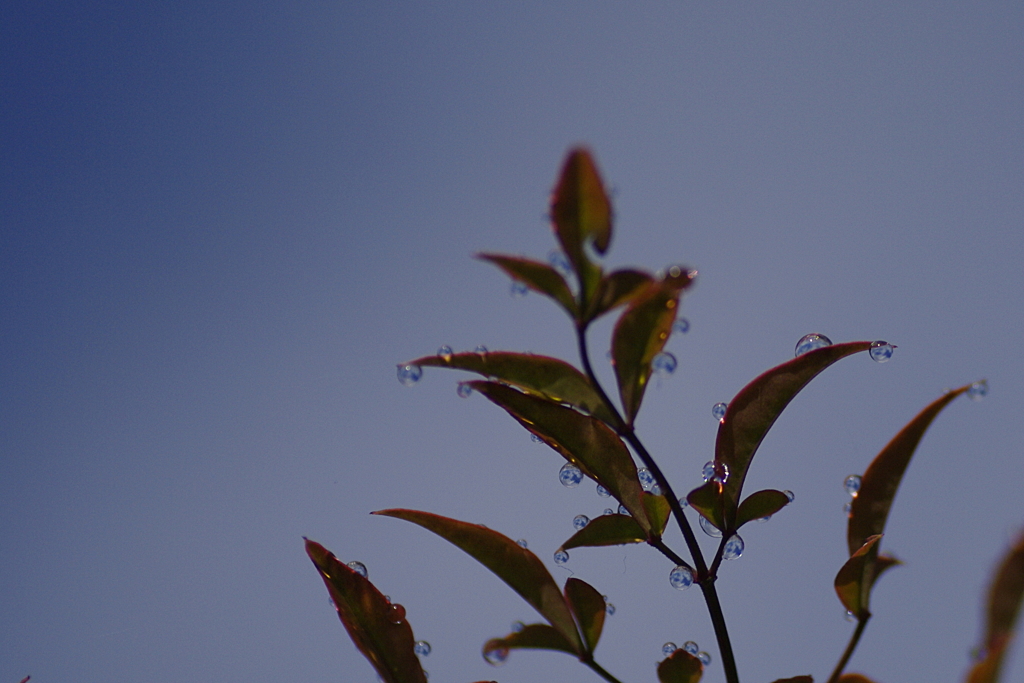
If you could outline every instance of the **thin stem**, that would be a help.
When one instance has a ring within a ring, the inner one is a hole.
[[[589,660],[583,660],[587,666],[609,683],[621,683],[618,679],[608,672],[595,661],[591,659]]]
[[[828,683],[836,683],[841,675],[858,644],[861,637],[871,616],[867,611],[863,615],[858,617],[858,624],[844,652],[827,682]]]
[[[734,656],[724,616],[714,583],[715,578],[711,577],[706,581],[701,583],[700,586],[704,596],[713,625],[725,672],[727,683],[739,683],[739,679]]]

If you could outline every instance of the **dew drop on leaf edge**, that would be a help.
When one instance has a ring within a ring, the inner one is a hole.
[[[705,666],[709,666],[712,660],[711,655],[705,651],[700,651],[695,655],[701,662]]]
[[[578,514],[573,518],[572,523],[575,530],[579,531],[586,527],[589,524],[590,520],[587,516],[582,514]]]
[[[602,497],[609,497],[611,494],[609,490],[604,487],[601,484],[597,484],[596,490],[598,495]]]
[[[528,543],[526,539],[518,539],[516,542],[518,546],[524,549],[528,549]]]
[[[669,576],[669,581],[670,585],[677,590],[684,590],[690,587],[693,582],[693,574],[691,570],[685,566],[679,565],[672,569]]]
[[[347,566],[362,577],[367,579],[368,573],[366,566],[362,563],[358,561],[352,561],[347,563]]]
[[[673,325],[673,331],[677,333],[684,334],[688,332],[690,327],[689,321],[685,318],[677,318]]]
[[[418,655],[422,656],[426,656],[430,654],[432,650],[431,645],[426,641],[421,641],[414,642],[414,652]]]
[[[692,655],[696,656],[699,651],[699,647],[697,643],[693,641],[686,641],[683,646],[682,649],[686,652]]]
[[[555,563],[559,565],[565,564],[568,560],[569,556],[567,552],[563,550],[559,550],[554,553],[553,559]]]
[[[648,491],[655,485],[656,481],[652,473],[646,468],[640,468],[637,472],[638,479],[643,490]]]
[[[663,655],[667,657],[674,653],[678,648],[676,644],[672,642],[667,642],[663,644],[661,650]]]
[[[852,498],[857,496],[861,486],[861,476],[854,474],[850,474],[844,480],[843,485],[844,489]]]
[[[509,648],[496,648],[484,652],[483,656],[486,662],[493,666],[500,666],[506,662],[509,654]]]
[[[573,488],[577,486],[581,483],[583,476],[581,470],[576,466],[571,463],[564,463],[559,471],[559,480],[562,485],[568,488]]]
[[[832,345],[831,340],[825,335],[818,333],[812,333],[806,335],[799,340],[795,348],[794,357],[801,356],[808,352],[818,349],[827,347]]]
[[[722,536],[722,532],[713,525],[708,519],[700,515],[699,519],[699,523],[702,529],[705,533],[707,535],[714,538],[719,538]]]
[[[723,421],[726,414],[727,408],[727,404],[723,402],[720,402],[715,404],[712,408],[712,416],[720,422]]]
[[[734,560],[740,558],[744,551],[744,541],[738,534],[734,533],[727,539],[723,548],[723,554],[722,556],[724,560]]]
[[[869,350],[869,357],[876,362],[883,363],[891,359],[895,347],[887,342],[883,341],[876,341],[871,343]]]
[[[971,384],[966,393],[971,400],[978,401],[985,397],[988,393],[989,389],[987,380],[981,380]]]
[[[468,398],[472,395],[473,391],[472,387],[466,383],[459,383],[457,386],[457,395],[461,398]]]
[[[439,348],[437,352],[437,356],[449,363],[454,353],[452,348],[448,345],[444,345]]]
[[[414,364],[398,365],[397,372],[398,381],[405,386],[411,386],[418,382],[422,376],[422,367]]]
[[[513,280],[510,286],[510,295],[515,298],[525,297],[528,291],[527,285],[518,280]]]
[[[655,373],[661,375],[669,375],[673,374],[677,367],[678,363],[676,358],[671,352],[660,352],[652,359],[652,368]]]

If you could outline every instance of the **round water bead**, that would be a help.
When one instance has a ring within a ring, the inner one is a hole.
[[[562,485],[566,487],[571,488],[578,486],[581,482],[583,478],[581,470],[571,463],[566,463],[559,469],[559,480]]]
[[[604,515],[609,515],[614,514],[615,511],[611,508],[605,508],[603,512]]]
[[[652,486],[649,492],[654,495],[658,496],[662,495],[662,491],[660,487],[656,484]]]
[[[531,433],[531,441],[536,442],[534,443],[539,443],[543,442],[543,439],[536,434]]]
[[[597,494],[602,497],[609,497],[611,494],[609,490],[604,487],[600,484],[597,484]]]
[[[783,491],[784,495],[788,498],[789,503],[793,503],[795,499],[795,495],[793,491],[789,490],[785,490]]]
[[[883,341],[875,341],[871,343],[869,350],[869,355],[872,360],[881,363],[888,361],[892,356],[895,347],[887,342]]]
[[[832,345],[831,340],[824,335],[817,333],[813,333],[804,336],[798,342],[795,348],[795,357],[801,356],[810,351],[830,346]]]
[[[852,498],[857,496],[861,486],[861,476],[853,474],[846,477],[843,484],[845,490]]]
[[[684,497],[680,497],[678,500],[679,504],[681,508],[687,508],[689,505],[688,500]]]
[[[555,563],[560,565],[564,564],[568,561],[569,557],[568,553],[563,550],[559,550],[555,552],[553,559]]]
[[[465,383],[459,383],[457,387],[457,395],[461,398],[468,398],[473,392],[473,388],[469,384]]]
[[[484,357],[488,352],[488,348],[483,345],[478,345],[474,350],[474,352]]]
[[[453,355],[453,348],[447,345],[444,345],[438,348],[437,355],[440,358],[449,363]]]
[[[713,479],[718,482],[723,484],[728,481],[729,471],[728,466],[724,463],[713,461],[708,461],[702,469],[702,479],[707,482]]]
[[[426,641],[421,641],[414,642],[414,652],[418,655],[422,656],[426,656],[430,654],[432,650],[431,645]]]
[[[718,529],[709,521],[704,517],[700,515],[699,522],[700,526],[707,535],[714,538],[718,538],[722,536],[722,532]]]
[[[727,404],[723,402],[720,402],[715,404],[712,408],[712,416],[719,421],[723,421],[726,414]]]
[[[728,560],[735,560],[742,556],[744,549],[744,543],[742,538],[738,534],[734,533],[726,540],[723,550],[723,559]]]
[[[499,666],[505,663],[509,655],[509,648],[495,648],[486,651],[482,654],[486,662],[493,666]]]
[[[422,376],[422,368],[414,364],[406,364],[397,366],[397,375],[399,382],[405,386],[411,386],[419,381]]]
[[[389,612],[389,618],[392,623],[397,624],[401,623],[406,618],[406,610],[402,605],[395,603],[390,605]]]
[[[683,650],[688,653],[692,655],[696,656],[699,651],[699,647],[697,643],[693,641],[686,641],[683,646]]]
[[[517,298],[526,296],[528,289],[527,285],[518,280],[513,280],[510,286],[510,295]]]
[[[368,572],[366,567],[363,563],[356,561],[347,562],[347,566],[362,577],[367,579],[368,575]]]
[[[641,468],[636,472],[640,483],[643,490],[650,490],[656,483],[654,476],[647,468]]]
[[[667,657],[674,653],[678,648],[676,644],[672,642],[666,642],[661,649],[663,655]]]
[[[848,502],[843,504],[843,512],[849,517],[852,513],[852,503]]]
[[[580,514],[574,517],[572,523],[574,528],[578,531],[582,530],[584,528],[589,524],[590,520],[586,515]]]
[[[571,271],[571,266],[569,260],[563,252],[558,250],[551,250],[548,255],[548,263],[563,276],[567,276]]]
[[[670,585],[677,590],[684,590],[690,587],[693,582],[693,572],[687,567],[680,565],[674,568],[670,573],[669,578]]]
[[[987,380],[982,380],[972,383],[966,393],[971,400],[978,401],[985,397],[988,393],[989,389]]]
[[[652,361],[652,368],[654,372],[658,374],[668,375],[673,374],[677,367],[677,359],[672,353],[666,352],[661,352],[654,357]]]
[[[526,539],[518,539],[516,542],[518,546],[524,549],[528,548],[528,543]]]
[[[604,596],[606,600],[606,612],[609,616],[615,614],[616,610],[615,605],[607,601],[607,596]]]
[[[710,654],[705,651],[700,651],[695,655],[701,662],[705,667],[711,664],[712,658]]]
[[[618,514],[626,515],[630,514],[626,506],[620,503],[618,507]]]
[[[521,621],[516,621],[511,624],[511,632],[521,632],[525,627],[525,623]]]
[[[684,334],[689,331],[690,325],[689,321],[685,318],[677,318],[673,325],[673,332]]]

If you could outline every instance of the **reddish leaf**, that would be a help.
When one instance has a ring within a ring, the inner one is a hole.
[[[877,535],[869,538],[862,547],[855,551],[839,571],[834,582],[836,592],[844,607],[860,619],[867,617],[869,613],[870,591],[876,577],[876,561],[878,549],[877,545],[882,535]]]
[[[790,503],[789,499],[784,492],[769,489],[755,492],[746,498],[739,507],[735,524],[737,530],[749,521],[771,516]]]
[[[955,398],[969,389],[968,385],[947,393],[931,403],[897,434],[874,459],[862,477],[859,492],[852,502],[848,523],[848,546],[852,554],[870,536],[883,533],[888,514],[906,468],[921,438],[939,412]]]
[[[783,679],[778,679],[772,683],[813,683],[813,678],[808,675],[799,676]]]
[[[811,351],[769,370],[753,380],[738,393],[730,404],[718,431],[716,446],[716,461],[727,466],[729,474],[724,487],[724,512],[726,523],[730,529],[734,529],[740,494],[751,460],[764,437],[789,402],[809,381],[830,365],[844,357],[870,348],[870,342],[849,342]]]
[[[644,542],[647,538],[647,533],[643,531],[632,516],[621,514],[606,514],[593,519],[582,529],[577,532],[562,545],[561,549],[568,550],[577,547],[592,547]]]
[[[611,310],[634,299],[639,295],[654,281],[649,274],[635,270],[626,269],[613,272],[602,278],[597,294],[591,302],[586,317],[587,323],[597,318]]]
[[[404,609],[399,605],[393,605],[366,579],[336,559],[334,555],[319,544],[307,539],[305,544],[307,553],[319,572],[330,594],[342,622],[356,646],[371,663],[385,683],[427,683],[414,648],[415,641],[411,627],[404,618]]]
[[[605,423],[572,409],[529,395],[495,382],[473,381],[470,386],[501,407],[530,431],[538,436],[586,475],[598,482],[622,503],[646,533],[651,527],[641,500],[642,489],[639,483],[635,464],[625,444]]]
[[[718,529],[724,532],[726,528],[723,503],[722,488],[721,484],[714,480],[710,480],[700,487],[690,492],[687,497],[687,501],[697,512],[714,525]]]
[[[483,652],[486,658],[487,653],[505,651],[513,649],[545,649],[565,652],[574,656],[580,655],[558,630],[546,624],[537,623],[524,626],[522,630],[511,633],[502,638],[494,638],[487,641],[483,647]]]
[[[653,538],[659,538],[663,533],[668,523],[671,513],[671,509],[667,498],[663,495],[656,495],[645,491],[642,495],[642,500],[651,528],[649,535]]]
[[[512,278],[521,282],[529,288],[549,297],[559,304],[569,315],[575,321],[578,317],[578,309],[574,298],[563,276],[556,270],[548,264],[528,259],[495,254],[480,253],[476,257],[495,264],[508,274]]]
[[[859,673],[847,673],[840,676],[837,683],[875,683],[874,681]]]
[[[539,612],[571,645],[575,653],[582,653],[582,644],[571,611],[553,579],[539,558],[528,550],[519,546],[515,541],[486,527],[423,512],[403,509],[389,509],[372,513],[402,519],[419,525],[441,536],[473,557],[497,575]]]
[[[606,614],[606,602],[603,596],[589,584],[576,578],[568,578],[565,587],[565,595],[569,606],[576,618],[580,633],[582,634],[586,651],[592,653],[596,647],[601,635]]]
[[[994,683],[998,680],[1004,655],[1012,637],[1018,617],[1024,592],[1024,533],[1022,533],[1014,545],[1003,558],[993,577],[989,590],[986,620],[986,631],[982,650],[983,656],[972,668],[968,675],[967,683]]]
[[[658,678],[660,683],[698,683],[702,677],[703,665],[698,658],[682,649],[677,649],[668,657],[658,664],[657,671]]]
[[[610,244],[612,229],[612,208],[590,151],[577,147],[568,154],[552,197],[551,215],[555,232],[564,251],[580,280],[582,301],[591,300],[600,280],[600,269],[589,261],[584,250],[584,245],[589,242],[599,254],[604,254]]]
[[[546,356],[496,351],[484,353],[471,352],[445,355],[427,356],[410,361],[404,365],[443,367],[470,371],[518,387],[529,394],[542,397],[558,403],[568,404],[609,424],[616,424],[616,419],[600,397],[587,377],[573,366],[561,360]]]
[[[691,272],[678,266],[673,266],[662,280],[652,283],[641,293],[634,298],[617,323],[613,334],[612,354],[625,420],[631,425],[639,409],[651,372],[651,362],[656,355],[661,352],[670,334],[677,315],[680,294],[693,283]]]

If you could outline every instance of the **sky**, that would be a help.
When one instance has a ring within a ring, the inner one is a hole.
[[[701,273],[681,305],[691,329],[667,342],[680,367],[651,384],[637,430],[679,491],[694,488],[715,444],[712,404],[728,400],[757,374],[790,358],[801,335],[819,331],[836,342],[883,339],[899,346],[885,365],[858,354],[829,368],[792,402],[755,457],[746,488],[791,489],[796,501],[767,523],[744,528],[745,554],[722,567],[718,585],[742,680],[753,682],[805,674],[824,681],[852,633],[831,584],[846,557],[843,478],[862,471],[893,434],[945,389],[987,377],[991,391],[983,401],[955,400],[926,433],[896,499],[882,547],[905,562],[878,581],[870,625],[849,667],[882,682],[961,679],[981,631],[981,605],[992,566],[1024,524],[1024,396],[1022,258],[1024,254],[1024,4],[1008,2],[446,2],[60,3],[44,0],[0,6],[0,616],[0,682],[113,681],[375,681],[375,672],[348,639],[303,548],[303,535],[368,568],[371,581],[406,608],[414,633],[434,648],[424,662],[432,683],[595,681],[597,676],[564,654],[521,650],[494,669],[479,656],[482,643],[537,615],[488,570],[425,530],[369,511],[403,506],[475,522],[528,542],[561,584],[571,574],[592,583],[614,603],[596,659],[624,682],[654,681],[663,642],[694,640],[713,655],[704,681],[725,680],[707,614],[698,591],[669,587],[670,563],[648,546],[578,549],[562,568],[551,561],[577,514],[598,515],[607,504],[589,483],[567,490],[556,479],[562,460],[480,396],[457,397],[458,373],[430,368],[413,388],[396,381],[396,363],[451,347],[529,351],[577,360],[569,320],[541,296],[511,297],[507,277],[472,255],[485,250],[545,259],[556,244],[544,215],[562,158],[577,143],[592,148],[614,201],[617,229],[606,264],[657,269],[679,262]],[[612,326],[607,321],[590,332],[594,358],[603,360]],[[1005,680],[1024,679],[1019,643]]]

